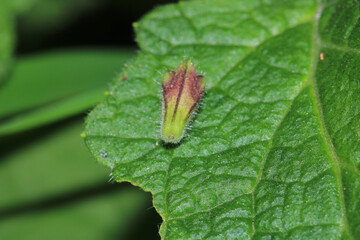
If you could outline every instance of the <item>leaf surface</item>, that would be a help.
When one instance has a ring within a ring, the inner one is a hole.
[[[85,124],[86,142],[94,156],[105,165],[111,167],[116,181],[129,181],[154,195],[154,205],[164,220],[160,232],[163,239],[354,239],[360,238],[360,173],[360,127],[358,119],[360,110],[359,32],[360,2],[352,0],[316,2],[312,0],[288,1],[277,0],[263,1],[199,0],[164,6],[153,11],[135,25],[137,39],[142,51],[124,71],[127,81],[114,80],[109,96],[90,113]],[[191,129],[181,144],[174,148],[165,147],[159,140],[161,109],[161,76],[169,69],[174,70],[185,57],[192,60],[207,80],[206,93],[201,107]],[[109,155],[105,160],[100,156],[105,152]]]

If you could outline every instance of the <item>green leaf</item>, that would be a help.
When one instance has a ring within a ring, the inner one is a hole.
[[[12,11],[7,2],[1,1],[0,4],[0,86],[5,81],[8,75],[10,68],[13,51],[14,45],[14,24]]]
[[[52,197],[92,186],[107,181],[110,177],[106,170],[100,167],[88,152],[82,138],[80,136],[82,129],[82,118],[65,124],[59,124],[51,129],[46,129],[46,134],[42,133],[31,133],[30,136],[22,135],[18,136],[13,139],[9,138],[2,138],[0,143],[2,147],[1,151],[0,172],[0,210]],[[14,145],[17,146],[14,150]]]
[[[79,113],[84,111],[102,99],[108,84],[109,80],[115,76],[117,69],[121,69],[125,62],[133,56],[133,51],[129,50],[97,51],[83,51],[79,51],[47,53],[35,56],[27,57],[19,60],[15,67],[13,75],[9,82],[0,90],[0,102],[10,104],[2,104],[0,111],[0,135],[8,134],[17,132],[31,128]]]
[[[0,239],[25,239],[29,240],[50,239],[114,239],[127,233],[129,228],[138,215],[139,211],[145,207],[146,195],[136,190],[122,187],[116,188],[110,183],[104,184],[110,179],[108,170],[101,168],[97,162],[92,158],[80,136],[82,129],[82,118],[64,122],[45,128],[11,138],[2,138],[0,156]]]
[[[35,212],[31,214],[25,214],[7,219],[0,219],[0,239],[15,240],[19,239],[28,240],[45,240],[49,239],[58,240],[68,239],[109,240],[116,239],[116,237],[123,236],[130,224],[134,220],[136,211],[144,204],[143,194],[138,191],[132,190],[125,190],[99,196],[89,199],[83,199],[70,205],[68,204],[55,208],[44,211]]]
[[[159,232],[163,239],[357,239],[360,235],[360,127],[358,119],[360,112],[359,32],[360,2],[356,0],[316,2],[312,0],[287,1],[283,0],[264,1],[256,0],[198,0],[169,5],[156,9],[135,24],[137,39],[142,51],[122,73],[128,77],[128,81],[114,80],[109,96],[90,113],[85,124],[86,142],[94,156],[105,165],[111,167],[116,181],[129,181],[154,195],[154,205],[164,221]],[[207,76],[207,91],[200,110],[183,142],[175,148],[164,147],[160,141],[161,96],[160,81],[167,69],[175,69],[186,56]],[[107,152],[108,158],[101,158],[102,152]]]

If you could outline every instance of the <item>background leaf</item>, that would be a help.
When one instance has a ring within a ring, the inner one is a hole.
[[[72,192],[78,189],[85,188],[105,182],[109,179],[108,172],[98,164],[92,160],[80,136],[82,129],[81,118],[66,124],[58,124],[55,129],[48,129],[46,134],[35,134],[23,135],[19,137],[5,138],[1,139],[1,144],[3,147],[1,152],[0,185],[0,195],[2,196],[0,202],[0,209],[4,209],[27,203],[38,201],[41,199],[49,198],[63,193]],[[15,142],[22,146],[21,150],[11,149]]]
[[[14,45],[14,29],[13,15],[10,7],[6,1],[2,1],[0,4],[0,85],[2,85],[8,75],[10,68]]]
[[[13,133],[64,118],[73,114],[83,112],[103,98],[106,89],[109,81],[117,74],[115,69],[121,68],[133,55],[133,50],[114,50],[110,51],[82,50],[67,52],[66,51],[41,54],[36,56],[28,57],[19,60],[14,69],[13,75],[9,82],[0,90],[0,102],[9,102],[0,108],[0,135]]]
[[[145,194],[134,189],[127,188],[123,185],[116,186],[106,182],[110,179],[108,171],[101,167],[92,159],[80,135],[82,128],[82,118],[76,118],[45,128],[42,132],[38,131],[0,139],[0,143],[2,147],[0,154],[0,210],[0,239],[84,239],[108,239],[125,238],[126,234],[131,232],[131,225],[138,217],[140,210],[144,208],[147,199]]]
[[[144,201],[143,194],[134,190],[125,190],[95,197],[96,198],[83,199],[70,205],[66,205],[46,211],[35,212],[35,213],[16,216],[6,220],[0,219],[0,238],[9,240],[16,239],[34,240],[44,239],[114,239],[124,237],[124,233],[135,218],[137,210],[140,208]]]
[[[358,42],[360,29],[359,20],[359,1],[317,2],[311,0],[291,1],[240,1],[200,0],[164,6],[153,11],[136,24],[137,39],[142,51],[124,71],[127,81],[115,80],[107,99],[90,113],[86,123],[86,143],[99,161],[112,168],[116,181],[129,181],[153,193],[154,205],[164,220],[160,232],[163,239],[341,239],[355,239],[360,236],[359,231],[359,145],[360,138],[358,121],[359,91]],[[174,149],[165,148],[159,141],[161,106],[160,87],[161,75],[168,69],[175,69],[185,57],[191,59],[207,77],[207,92],[199,113],[183,143]],[[325,51],[325,59],[318,64],[321,51]],[[108,153],[108,158],[101,159],[102,152]]]

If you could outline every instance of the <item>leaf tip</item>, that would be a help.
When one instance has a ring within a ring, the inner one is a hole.
[[[132,27],[133,25],[134,30],[135,29],[139,27],[139,23],[137,22],[133,22]]]

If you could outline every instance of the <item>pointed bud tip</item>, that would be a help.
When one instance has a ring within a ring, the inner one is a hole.
[[[187,72],[194,71],[196,72],[194,64],[190,61],[192,60],[184,60],[182,64],[181,64],[179,68],[181,67],[183,69],[187,69]]]
[[[137,22],[133,22],[132,25],[134,29],[135,27],[135,29],[139,27],[139,23]]]
[[[169,71],[165,73],[162,79],[162,83],[165,84],[171,80],[172,80],[172,79],[175,75],[176,73],[173,71]]]

